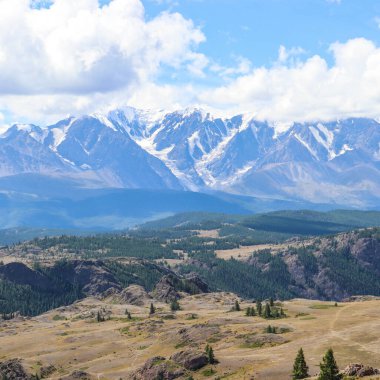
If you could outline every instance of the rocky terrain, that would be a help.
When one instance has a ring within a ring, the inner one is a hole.
[[[90,297],[68,306],[64,306],[33,318],[18,317],[0,323],[0,373],[10,379],[29,380],[36,376],[51,379],[134,379],[138,380],[167,379],[204,379],[208,378],[281,380],[289,377],[294,359],[299,347],[303,347],[310,370],[310,375],[316,375],[322,355],[328,347],[333,347],[339,368],[347,374],[376,379],[377,370],[380,366],[380,351],[378,310],[380,306],[379,300],[369,300],[360,302],[334,303],[299,299],[275,304],[282,307],[286,314],[285,318],[267,320],[258,316],[246,316],[246,309],[255,304],[240,300],[241,311],[232,311],[238,297],[231,293],[205,293],[191,296],[187,295],[179,300],[180,310],[172,312],[169,304],[150,297],[137,305],[113,298],[102,299]],[[212,346],[216,362],[210,365],[205,350],[207,345]],[[276,328],[276,333],[267,333],[268,324]],[[150,303],[154,303],[155,313],[150,314]],[[97,321],[99,313],[106,318]],[[126,308],[130,314],[130,319],[126,314]]]

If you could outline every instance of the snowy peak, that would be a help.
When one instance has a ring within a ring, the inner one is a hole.
[[[347,205],[373,204],[379,202],[380,174],[380,124],[373,119],[350,119],[326,122],[314,122],[283,124],[258,121],[249,114],[223,118],[201,109],[193,108],[171,112],[159,111],[145,111],[126,107],[103,114],[98,113],[65,119],[45,128],[32,125],[15,124],[0,136],[0,176],[21,173],[33,173],[84,178],[98,187],[112,186],[127,188],[163,188],[202,191],[216,190],[248,195],[333,203],[339,201],[343,194]]]

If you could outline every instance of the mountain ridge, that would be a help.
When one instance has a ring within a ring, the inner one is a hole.
[[[239,115],[228,118],[219,117],[198,109],[189,109],[182,111],[152,113],[130,108],[111,111],[106,114],[94,114],[68,118],[43,128],[35,125],[15,124],[0,135],[0,177],[29,173],[72,178],[80,181],[86,186],[98,188],[159,189],[187,190],[200,192],[219,191],[238,195],[345,205],[360,208],[377,207],[380,203],[380,124],[374,119],[353,118],[326,122],[291,123],[285,128],[276,127],[275,123],[253,120],[250,115]]]

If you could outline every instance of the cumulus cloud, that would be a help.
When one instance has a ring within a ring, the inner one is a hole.
[[[295,120],[330,119],[339,117],[360,116],[379,117],[380,85],[380,50],[369,40],[360,38],[351,40],[345,43],[335,43],[331,45],[330,50],[334,57],[334,64],[330,67],[324,58],[317,55],[292,65],[277,63],[271,68],[262,67],[253,69],[249,74],[240,76],[226,85],[204,91],[200,96],[201,101],[211,103],[214,107],[238,110],[253,111],[258,118],[285,121]]]
[[[331,44],[329,53],[333,58],[332,64],[319,55],[306,58],[306,54],[301,47],[287,48],[280,45],[278,60],[268,67],[254,67],[248,59],[237,56],[232,67],[218,63],[198,51],[198,47],[206,38],[200,29],[179,13],[166,12],[147,20],[141,0],[112,0],[102,6],[95,0],[0,0],[0,111],[6,111],[6,120],[0,116],[0,125],[9,122],[9,114],[13,115],[14,121],[26,121],[44,124],[55,121],[67,115],[106,111],[113,108],[130,105],[142,108],[179,108],[195,105],[228,113],[250,112],[258,118],[284,122],[357,116],[380,117],[380,49],[371,41],[361,38]],[[176,74],[186,71],[187,79],[175,84]],[[160,75],[164,72],[171,79],[170,84]]]
[[[148,80],[154,76],[163,65],[178,69],[183,65],[197,74],[201,73],[207,61],[202,54],[194,52],[194,48],[205,39],[204,35],[193,23],[178,13],[163,13],[149,21],[145,19],[143,6],[140,0],[112,0],[108,5],[100,6],[97,0],[55,0],[47,7],[36,7],[36,2],[31,3],[27,0],[1,0],[0,8],[0,93],[4,95],[25,94],[61,93],[80,94],[111,91],[127,87]]]

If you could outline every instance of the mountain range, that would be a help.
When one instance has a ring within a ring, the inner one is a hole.
[[[205,193],[219,193],[263,199],[268,201],[303,202],[314,204],[326,204],[332,207],[375,209],[380,208],[380,123],[374,119],[354,118],[324,122],[291,123],[286,126],[257,120],[246,114],[223,118],[199,109],[189,109],[172,112],[153,112],[124,108],[105,113],[66,118],[53,125],[41,127],[33,124],[15,124],[0,135],[0,191],[8,197],[19,187],[25,176],[40,176],[56,181],[70,181],[83,189],[137,189]],[[68,195],[60,185],[54,184],[60,197]],[[24,189],[23,194],[34,195],[33,185]],[[43,186],[43,191],[48,191],[49,185]]]

